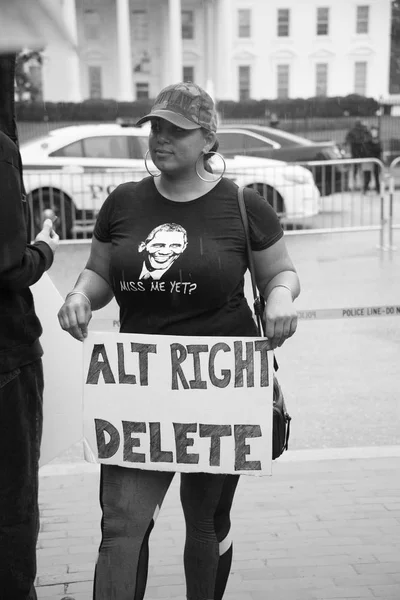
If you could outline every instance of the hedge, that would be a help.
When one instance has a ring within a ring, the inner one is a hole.
[[[257,118],[268,117],[273,114],[277,115],[278,119],[296,119],[340,117],[346,116],[359,117],[373,116],[379,108],[379,103],[374,99],[356,95],[351,95],[344,97],[318,98],[277,100],[259,100],[261,101],[250,100],[245,102],[221,101],[218,104],[218,109],[223,119],[232,118]]]
[[[51,122],[64,121],[114,121],[118,118],[138,118],[150,110],[152,104],[151,100],[138,101],[132,102],[118,102],[114,100],[87,100],[80,103],[58,102],[35,102],[29,103],[22,102],[16,103],[16,116],[18,121],[47,121]]]
[[[344,116],[363,117],[375,115],[380,105],[375,99],[356,95],[351,95],[342,97],[275,100],[250,100],[241,102],[229,101],[219,101],[217,107],[222,119],[249,118],[268,118],[274,114],[280,119],[296,119],[340,117]],[[152,99],[130,102],[118,102],[114,100],[87,100],[80,103],[26,102],[16,103],[16,113],[18,121],[47,121],[51,122],[60,121],[114,121],[118,118],[138,118],[150,110]]]

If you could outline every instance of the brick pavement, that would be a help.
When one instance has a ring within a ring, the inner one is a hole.
[[[307,451],[289,452],[275,464],[272,478],[242,477],[233,511],[234,562],[225,598],[229,600],[332,600],[400,600],[400,447],[385,449],[374,448],[319,452]],[[59,600],[67,595],[79,600],[91,600],[93,571],[99,540],[98,471],[95,465],[57,464],[41,470],[40,485],[41,527],[38,546],[38,600]],[[182,555],[184,535],[183,518],[178,498],[178,477],[168,494],[151,539],[151,557],[146,600],[170,599],[183,600],[185,595]]]

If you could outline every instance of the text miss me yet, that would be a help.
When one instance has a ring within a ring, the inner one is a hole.
[[[235,340],[229,343],[219,342],[212,344],[192,344],[170,343],[167,353],[164,344],[162,356],[158,356],[158,344],[132,342],[128,343],[118,342],[114,344],[93,344],[86,380],[86,385],[97,385],[101,382],[106,384],[147,386],[157,384],[160,366],[165,370],[165,359],[169,357],[170,383],[170,390],[204,390],[210,387],[223,388],[229,387],[240,388],[269,387],[268,341],[264,339],[252,341]],[[126,363],[127,352],[134,353],[138,356],[135,372],[127,372]],[[218,369],[216,365],[217,361],[224,365]],[[112,367],[116,359],[117,367]],[[256,372],[260,373],[256,380]]]

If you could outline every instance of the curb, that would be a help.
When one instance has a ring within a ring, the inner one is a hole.
[[[312,462],[331,460],[348,460],[386,458],[400,458],[400,445],[394,446],[382,446],[360,447],[338,448],[314,449],[308,449],[289,451],[284,453],[279,459],[279,463]],[[42,466],[39,471],[39,477],[47,477],[65,475],[88,474],[98,474],[100,470],[100,465],[96,463],[91,463],[84,461],[67,463],[52,463]]]

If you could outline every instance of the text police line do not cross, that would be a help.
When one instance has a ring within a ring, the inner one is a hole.
[[[300,310],[298,312],[298,318],[301,320],[318,320],[363,318],[370,317],[400,316],[400,305],[382,305],[378,306],[365,306],[337,308]]]
[[[103,334],[89,333],[96,342],[102,336],[108,339],[106,343],[93,343],[86,349],[85,380],[87,414],[85,420],[85,437],[99,462],[144,468],[168,470],[208,470],[212,472],[251,472],[270,475],[271,448],[266,452],[268,441],[272,442],[272,394],[271,377],[272,365],[268,350],[268,341],[264,339],[246,339],[187,338],[184,343],[168,336],[143,336],[124,334]]]
[[[368,317],[373,317],[400,316],[400,305],[382,305],[378,306],[371,306],[318,309],[303,309],[297,311],[298,320],[319,320],[340,319]],[[120,324],[119,320],[113,318],[112,323],[112,328],[119,328]],[[106,319],[105,322],[109,325],[110,321]]]

